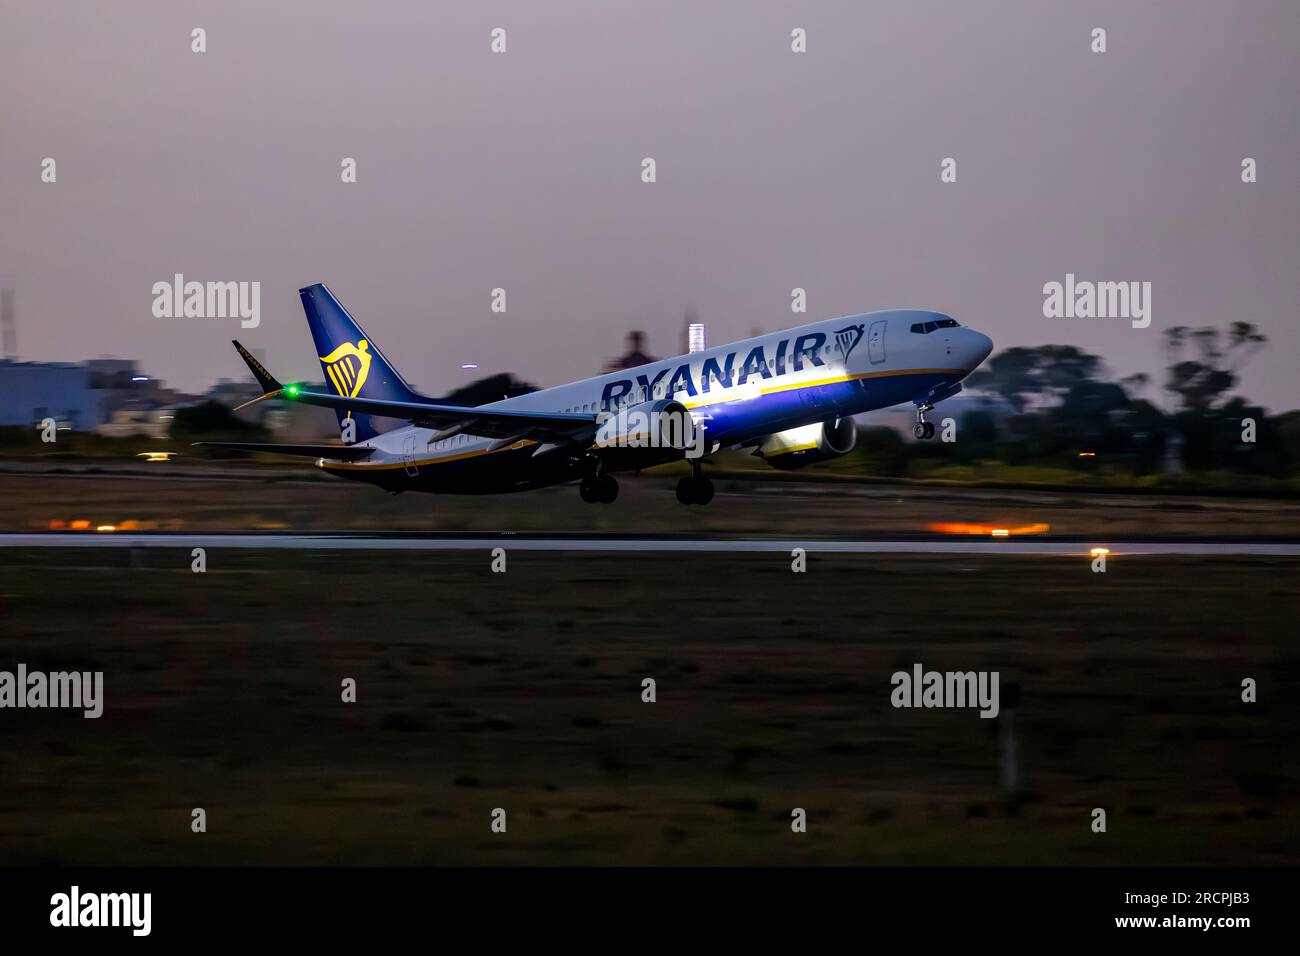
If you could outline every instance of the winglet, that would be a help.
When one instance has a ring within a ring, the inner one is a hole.
[[[231,340],[236,349],[249,368],[258,384],[266,394],[279,392],[283,387],[253,355],[236,340]]]
[[[262,395],[237,407],[233,411],[238,411],[263,400],[277,396],[284,388],[251,353],[236,340],[232,340],[236,349],[247,365],[258,384],[264,390]]]

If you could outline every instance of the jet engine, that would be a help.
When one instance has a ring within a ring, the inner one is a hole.
[[[670,399],[661,399],[619,408],[617,412],[602,413],[595,439],[597,446],[605,448],[651,448],[684,450],[696,445],[698,427],[682,402]]]
[[[798,427],[769,435],[757,447],[755,452],[769,464],[779,469],[794,469],[847,454],[855,448],[857,433],[856,426],[852,418],[845,417]]]

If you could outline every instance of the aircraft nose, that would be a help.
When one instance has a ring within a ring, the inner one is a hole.
[[[964,359],[966,368],[973,370],[979,366],[989,355],[993,348],[993,343],[990,337],[972,329],[966,329],[966,341],[963,345]]]

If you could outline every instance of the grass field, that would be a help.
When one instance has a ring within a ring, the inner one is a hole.
[[[802,575],[782,555],[600,556],[512,553],[506,574],[490,573],[488,553],[209,553],[206,574],[192,574],[188,551],[0,551],[1,667],[104,670],[106,713],[96,722],[69,711],[0,711],[0,857],[8,864],[450,863],[1275,864],[1293,862],[1300,848],[1294,743],[1300,730],[1300,662],[1295,639],[1300,560],[1114,559],[1105,575],[1090,573],[1086,559],[815,555]],[[1021,706],[989,721],[972,711],[892,709],[890,675],[917,662],[938,670],[992,669],[1021,689]],[[1014,739],[1019,778],[1014,794],[1000,783],[1007,745]],[[1088,829],[1093,806],[1109,810],[1105,835]],[[1258,680],[1259,703],[1241,703],[1240,680]],[[190,832],[191,807],[208,811],[208,833]],[[807,809],[808,833],[790,832],[791,808]],[[491,810],[507,810],[507,833],[489,832]],[[356,678],[358,702],[341,703],[340,681]],[[657,680],[657,703],[640,701],[642,678]]]

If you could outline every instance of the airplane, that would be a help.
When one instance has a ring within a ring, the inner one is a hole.
[[[776,468],[796,468],[850,453],[857,438],[853,415],[911,401],[916,407],[915,437],[932,439],[935,427],[925,417],[935,404],[960,392],[963,380],[992,352],[991,339],[939,312],[905,309],[884,310],[819,321],[478,406],[441,404],[415,391],[323,283],[298,290],[329,391],[280,382],[236,340],[234,344],[264,393],[249,404],[277,398],[335,409],[344,444],[194,443],[200,445],[310,457],[329,474],[373,484],[393,493],[410,490],[456,494],[506,493],[577,481],[583,501],[611,504],[619,494],[615,474],[673,461],[689,461],[693,473],[679,480],[675,495],[683,505],[705,505],[713,498],[713,484],[700,468],[704,459],[722,449],[748,450]]]

